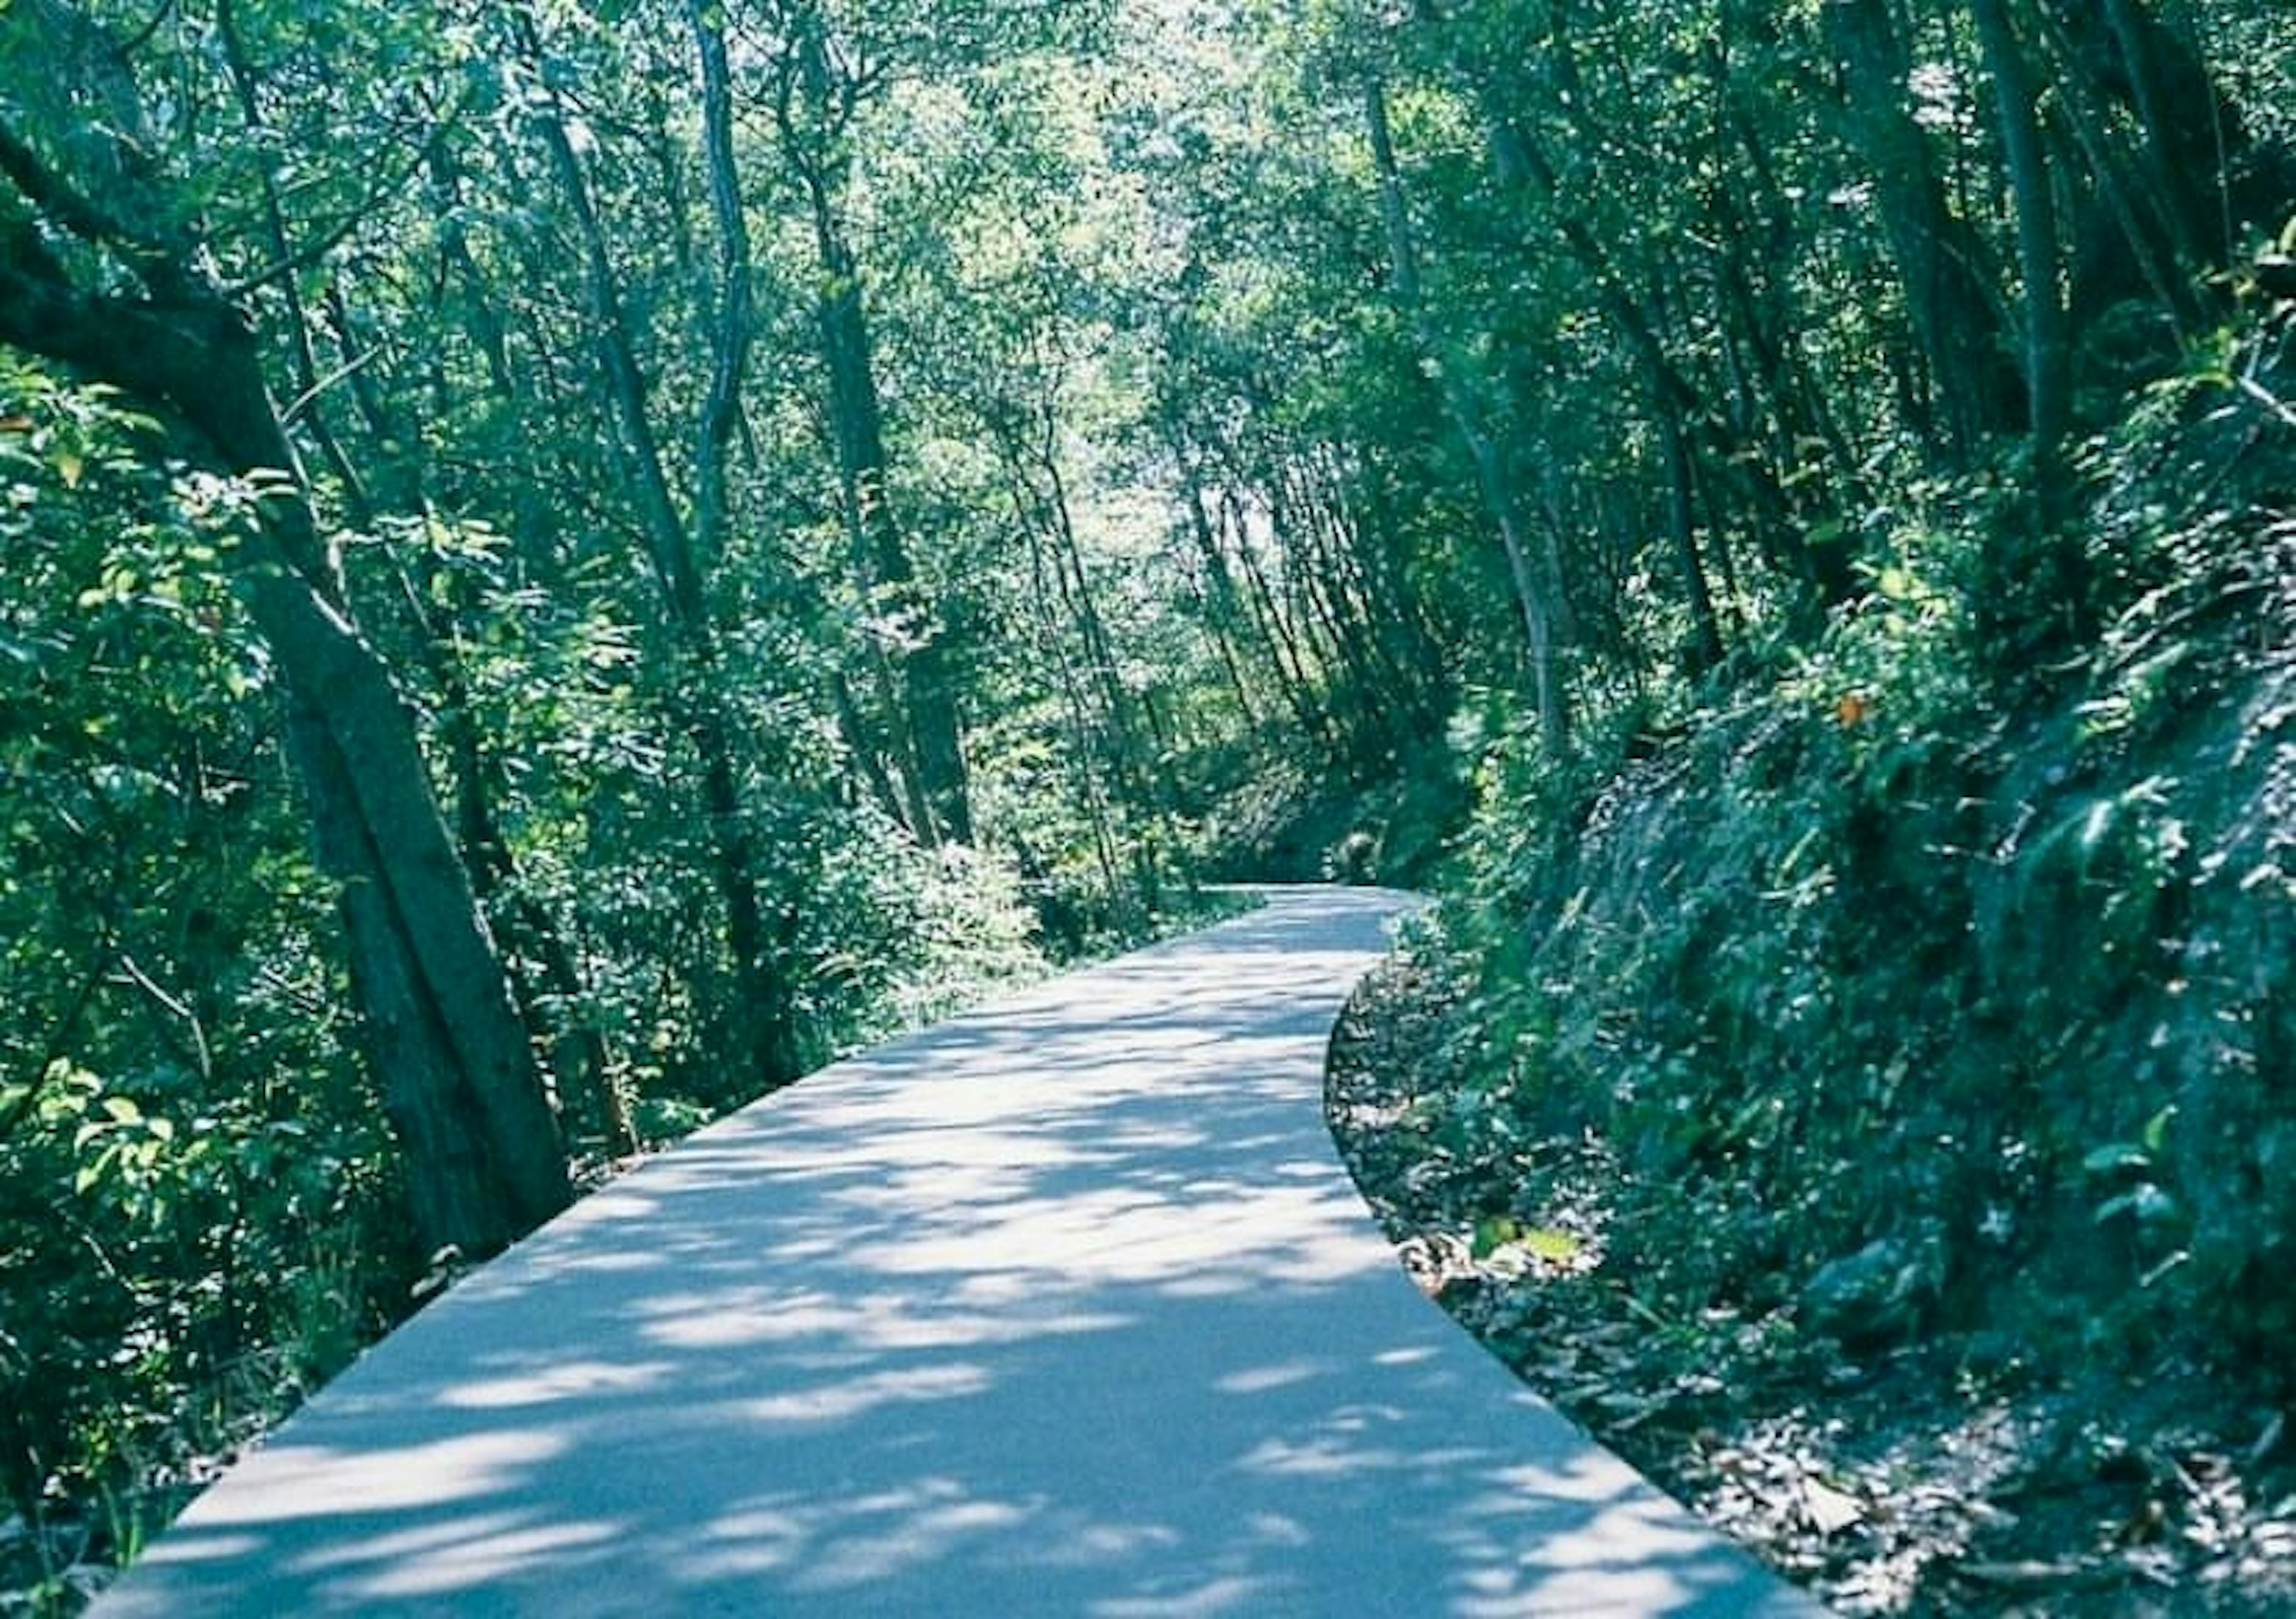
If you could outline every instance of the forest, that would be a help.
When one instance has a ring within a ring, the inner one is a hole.
[[[2262,0],[0,0],[0,1582],[10,1612],[70,1613],[227,1454],[384,1330],[635,1157],[886,1033],[1202,914],[1213,881],[1327,878],[1430,888],[1442,902],[1341,1042],[1390,1124],[1348,1151],[1433,1292],[1581,1419],[1849,1612],[2272,1612],[2296,1598],[2296,26]]]

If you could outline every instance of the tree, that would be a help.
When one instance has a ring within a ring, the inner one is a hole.
[[[711,601],[711,576],[726,547],[732,511],[728,467],[757,323],[750,246],[734,143],[732,86],[721,12],[696,2],[685,9],[698,63],[702,170],[718,250],[704,337],[707,380],[697,403],[684,499],[675,488],[655,421],[652,388],[644,369],[604,222],[544,59],[544,41],[530,13],[518,12],[515,27],[542,94],[533,123],[573,219],[594,331],[598,375],[612,418],[651,566],[667,616],[675,666],[666,683],[676,717],[696,751],[736,988],[728,1019],[734,1048],[743,1054],[733,1095],[787,1083],[801,1072],[791,997],[758,892],[758,859],[743,797],[737,740],[726,710],[720,640]]]
[[[970,842],[974,837],[955,684],[946,634],[921,585],[892,484],[885,413],[865,298],[866,281],[845,219],[854,121],[893,66],[873,54],[885,42],[837,37],[825,6],[801,3],[783,9],[773,107],[783,161],[800,181],[808,209],[817,261],[816,329],[828,384],[828,409],[855,568],[865,584],[879,665],[898,691],[902,775],[910,830],[922,840]]]
[[[1469,452],[1483,500],[1499,532],[1524,626],[1542,734],[1549,749],[1559,757],[1569,753],[1571,708],[1560,666],[1554,617],[1558,589],[1550,559],[1538,557],[1525,536],[1521,504],[1510,455],[1484,421],[1477,379],[1462,374],[1463,358],[1445,352],[1444,340],[1427,311],[1419,270],[1419,249],[1390,128],[1385,86],[1374,76],[1365,88],[1366,129],[1379,184],[1396,295],[1415,326],[1442,386],[1447,407]]]
[[[1885,0],[1830,0],[1823,13],[1838,66],[1846,124],[1862,161],[1862,178],[1874,193],[1902,288],[1910,325],[1926,366],[1923,429],[1931,414],[1940,417],[1946,441],[1964,465],[2018,419],[2023,386],[2002,336],[1991,281],[1993,254],[1967,217],[1952,209],[1938,167],[1934,143],[1917,120],[1910,85],[1915,63]]]
[[[121,388],[163,413],[202,458],[262,484],[263,550],[245,556],[236,577],[290,687],[288,723],[322,862],[340,885],[355,990],[388,1110],[407,1149],[412,1202],[424,1240],[476,1255],[494,1252],[562,1207],[570,1194],[557,1135],[503,971],[430,788],[413,724],[389,673],[348,615],[299,467],[265,382],[254,335],[147,154],[153,151],[126,55],[92,22],[73,13],[32,6],[12,13],[8,50],[17,67],[43,70],[51,92],[102,104],[107,120],[82,142],[83,176],[65,174],[24,134],[20,102],[0,123],[0,340]]]

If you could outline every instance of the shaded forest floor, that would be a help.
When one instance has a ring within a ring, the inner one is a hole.
[[[1452,1059],[1463,1012],[1440,969],[1402,957],[1360,990],[1335,1036],[1329,1104],[1342,1152],[1418,1284],[1528,1382],[1666,1488],[1845,1615],[2259,1615],[2296,1611],[2296,1440],[2279,1412],[2196,1367],[2170,1359],[2135,1376],[2093,1374],[2073,1361],[2034,1365],[1980,1333],[1918,1332],[1878,1353],[1856,1353],[1797,1323],[1791,1307],[1760,1319],[1724,1308],[1678,1320],[1653,1309],[1605,1262],[1611,1222],[1643,1195],[1593,1134],[1524,1135],[1504,1152],[1453,1150],[1438,1125],[1464,1075]]]

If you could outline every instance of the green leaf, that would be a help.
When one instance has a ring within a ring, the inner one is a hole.
[[[2152,1154],[2144,1148],[2135,1143],[2119,1142],[2106,1145],[2092,1150],[2082,1159],[2082,1168],[2088,1173],[2101,1175],[2149,1168],[2152,1161]]]
[[[1488,1258],[1497,1250],[1516,1241],[1522,1229],[1513,1218],[1503,1216],[1480,1216],[1475,1222],[1471,1251],[1476,1260]]]
[[[1487,1215],[1477,1219],[1471,1249],[1473,1258],[1481,1261],[1504,1249],[1516,1247],[1538,1261],[1551,1264],[1565,1264],[1577,1261],[1584,1252],[1584,1245],[1575,1235],[1557,1228],[1526,1225],[1508,1215]]]
[[[1576,1262],[1584,1252],[1584,1245],[1575,1235],[1557,1228],[1539,1227],[1526,1231],[1520,1239],[1520,1245],[1535,1257],[1548,1263],[1562,1264]]]

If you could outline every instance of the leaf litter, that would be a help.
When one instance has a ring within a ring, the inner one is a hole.
[[[1627,1183],[1614,1156],[1592,1134],[1542,1136],[1452,1127],[1480,1105],[1448,1054],[1458,1033],[1439,974],[1405,956],[1376,974],[1348,1010],[1334,1042],[1328,1102],[1334,1139],[1414,1282],[1530,1385],[1693,1509],[1843,1615],[2161,1619],[2296,1613],[2296,1451],[2281,1412],[2243,1410],[2195,1369],[2169,1364],[2142,1385],[2085,1378],[2077,1369],[1996,1362],[1994,1346],[1939,1333],[1857,1355],[1799,1323],[1791,1304],[1756,1318],[1734,1307],[1685,1308],[1662,1278],[1623,1272],[1612,1225],[1653,1194]]]

